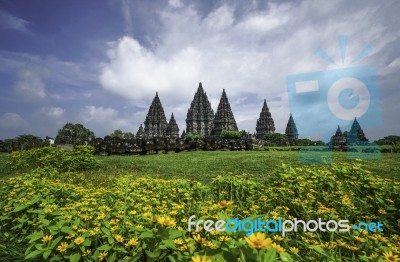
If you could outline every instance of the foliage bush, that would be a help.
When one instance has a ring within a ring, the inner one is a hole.
[[[221,138],[230,139],[238,139],[242,138],[245,133],[246,132],[240,131],[235,131],[223,130],[220,135]]]
[[[199,140],[205,138],[202,135],[195,132],[188,132],[185,136],[185,140],[191,142],[195,142]]]
[[[84,145],[86,146],[75,146],[72,151],[68,151],[60,150],[54,147],[45,147],[33,149],[25,151],[16,151],[9,154],[7,164],[13,169],[21,172],[25,172],[39,168],[51,167],[61,172],[74,171],[80,171],[94,168],[98,163],[93,154],[95,149],[91,146]]]
[[[400,183],[373,175],[364,169],[360,161],[352,164],[338,164],[319,166],[306,166],[294,168],[283,164],[280,171],[265,177],[263,181],[255,180],[253,176],[246,174],[240,175],[224,174],[216,177],[208,184],[177,178],[169,180],[154,178],[140,178],[129,175],[117,178],[109,177],[116,186],[111,188],[90,184],[85,186],[68,183],[55,179],[58,170],[37,169],[23,176],[0,180],[0,228],[8,230],[0,232],[2,238],[26,239],[25,258],[79,261],[116,261],[184,261],[207,258],[219,261],[381,261],[400,250],[400,220],[398,212],[400,204]],[[253,236],[270,240],[268,248],[259,248],[244,238],[246,232],[188,232],[186,219],[195,214],[197,219],[229,219],[237,217],[241,219],[289,219],[316,220],[347,219],[352,223],[363,221],[379,221],[384,224],[384,231],[380,233],[369,233],[352,230],[348,232],[290,232],[283,238],[280,233],[257,234]],[[80,174],[70,173],[70,178],[79,178]]]

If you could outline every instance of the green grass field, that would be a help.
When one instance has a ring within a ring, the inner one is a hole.
[[[163,154],[140,156],[142,155],[120,156],[122,155],[104,156],[98,156],[97,159],[100,160],[100,168],[86,172],[87,175],[105,176],[114,175],[121,175],[129,173],[141,176],[151,176],[163,178],[169,178],[176,177],[193,179],[205,182],[211,178],[221,174],[228,173],[241,174],[245,173],[254,175],[261,179],[266,176],[270,175],[279,168],[281,162],[295,166],[301,166],[298,162],[298,152],[294,151],[197,151],[193,152],[187,152]],[[363,160],[366,168],[375,174],[394,179],[400,181],[400,154],[382,154],[380,159],[374,160]],[[0,154],[0,177],[11,176],[15,174],[5,165],[7,154]],[[338,152],[334,152],[334,162],[352,162],[346,158],[346,153]]]
[[[141,156],[120,156],[98,157],[101,161],[101,169],[90,172],[101,174],[120,174],[133,173],[139,176],[152,176],[164,178],[178,177],[198,180],[204,182],[215,176],[226,173],[241,174],[245,173],[254,175],[258,178],[262,179],[263,177],[272,175],[280,166],[281,162],[295,166],[301,166],[298,162],[298,152],[292,151],[281,152],[275,151],[241,151],[237,152],[217,151],[212,152],[199,151],[195,152],[186,152],[178,153]],[[400,154],[382,154],[382,158],[375,160],[364,160],[367,169],[375,174],[394,179],[400,181]],[[353,160],[348,160],[345,153],[334,153],[334,162],[350,162]]]

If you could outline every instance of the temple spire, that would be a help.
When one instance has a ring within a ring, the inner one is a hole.
[[[285,132],[289,140],[289,144],[290,142],[291,144],[296,140],[298,139],[298,132],[296,126],[296,125],[292,116],[292,114],[290,114],[290,115]]]
[[[265,134],[274,133],[275,131],[274,121],[268,108],[266,101],[266,99],[264,99],[264,101],[262,109],[260,113],[260,116],[257,121],[256,128],[256,136],[258,139],[262,139],[265,135]]]
[[[174,117],[174,114],[172,113],[168,124],[166,130],[166,136],[173,138],[178,138],[179,136],[179,130],[178,126]]]
[[[197,90],[192,101],[187,113],[186,124],[186,131],[187,133],[191,132],[195,132],[204,136],[208,136],[211,134],[214,117],[214,113],[211,107],[211,105],[203,88],[201,82],[200,82]]]
[[[160,100],[158,96],[158,92],[156,92],[156,96],[154,98],[147,114],[146,119],[144,123],[145,127],[144,128],[144,132],[146,137],[161,137],[165,136],[166,129],[167,123],[163,108]]]
[[[238,131],[238,128],[233,114],[231,108],[229,101],[226,94],[225,89],[223,89],[222,95],[219,103],[217,111],[214,118],[214,126],[212,134],[215,135],[220,135],[220,134],[223,130],[234,131]]]

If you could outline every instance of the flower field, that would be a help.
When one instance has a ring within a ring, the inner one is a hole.
[[[274,173],[259,179],[250,174],[237,175],[226,173],[215,177],[208,183],[182,178],[165,179],[150,177],[140,177],[130,174],[109,177],[102,185],[90,180],[80,172],[64,172],[48,166],[39,167],[24,174],[0,180],[0,237],[13,242],[18,241],[24,246],[26,260],[75,261],[337,261],[397,261],[400,254],[400,183],[374,175],[366,170],[362,161],[355,162],[316,166],[292,167],[284,164]],[[226,220],[234,218],[253,220],[259,218],[265,220],[272,219],[333,220],[347,219],[351,223],[380,221],[384,226],[383,233],[352,230],[345,232],[289,232],[283,237],[281,233],[255,233],[246,238],[246,232],[188,231],[188,218],[195,214],[197,219]]]

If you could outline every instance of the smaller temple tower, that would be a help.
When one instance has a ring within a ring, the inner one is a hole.
[[[285,132],[285,133],[287,136],[290,144],[293,144],[295,140],[299,139],[298,138],[298,132],[296,126],[296,125],[293,119],[292,114],[290,114],[290,115]]]
[[[156,96],[154,98],[150,107],[144,123],[145,127],[144,128],[144,132],[146,137],[164,137],[166,133],[167,122],[161,102],[158,96],[158,92],[156,92]]]
[[[166,136],[169,137],[174,138],[178,138],[179,136],[179,129],[173,114],[172,112],[170,119],[166,128]]]
[[[214,118],[214,127],[212,133],[212,135],[220,135],[220,134],[223,130],[234,131],[238,131],[238,128],[233,114],[226,93],[224,88],[222,94],[217,111]]]
[[[275,131],[274,121],[272,117],[268,107],[265,99],[264,98],[264,103],[261,111],[259,119],[257,120],[256,129],[256,137],[257,139],[261,139],[266,135],[264,134],[274,133]]]
[[[136,138],[140,139],[144,138],[144,130],[142,124],[140,124],[140,126],[136,134]]]
[[[355,118],[351,127],[347,140],[349,145],[362,143],[363,142],[368,142],[368,140],[365,135],[361,127],[356,118]]]
[[[339,124],[336,132],[335,135],[332,136],[331,140],[332,146],[338,146],[345,145],[346,143],[346,139],[341,130]]]

